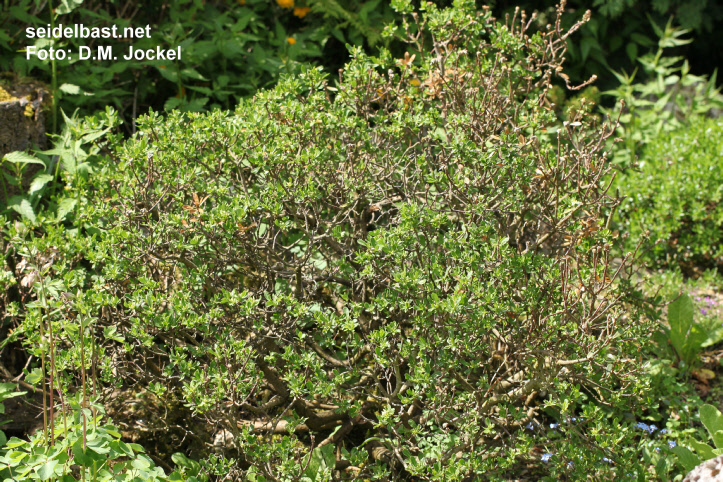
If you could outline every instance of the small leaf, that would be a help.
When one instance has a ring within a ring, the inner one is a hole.
[[[701,459],[688,449],[688,448],[681,446],[677,446],[670,449],[672,453],[676,454],[678,457],[678,461],[683,467],[686,472],[692,471],[695,467],[701,463]]]
[[[73,210],[77,202],[77,200],[73,198],[65,198],[60,201],[58,208],[56,219],[56,222],[60,222],[64,219],[67,214]]]
[[[73,84],[63,83],[59,88],[59,90],[67,94],[74,95],[78,95],[81,91],[79,86]]]
[[[708,460],[715,457],[715,453],[713,451],[712,447],[704,443],[698,441],[692,440],[690,443],[703,460]]]
[[[37,469],[37,473],[41,480],[47,480],[54,476],[54,470],[58,463],[58,460],[49,460]]]
[[[165,102],[164,106],[164,110],[167,111],[171,111],[179,107],[183,102],[183,100],[179,98],[175,97],[171,97]]]

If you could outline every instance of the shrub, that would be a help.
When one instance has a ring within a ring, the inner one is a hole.
[[[723,180],[721,173],[723,165],[720,155],[723,149],[723,121],[694,117],[689,127],[661,135],[653,139],[645,146],[639,161],[639,170],[628,170],[617,179],[620,191],[628,197],[620,208],[619,218],[623,229],[630,232],[633,238],[649,230],[652,240],[659,240],[651,249],[649,258],[655,266],[680,266],[688,275],[704,268],[716,268],[720,270],[723,265],[721,245],[721,230],[723,226],[723,210],[720,206]]]
[[[625,302],[631,288],[620,274],[630,269],[630,256],[614,269],[610,253],[618,241],[604,223],[616,200],[607,195],[608,160],[603,150],[613,128],[592,123],[582,109],[561,128],[546,98],[550,81],[560,70],[567,32],[554,25],[547,32],[526,36],[523,19],[501,25],[467,1],[442,11],[431,5],[388,33],[408,39],[410,53],[396,60],[386,50],[371,58],[358,49],[333,88],[319,70],[308,70],[239,105],[235,113],[150,115],[138,120],[138,134],[116,147],[111,162],[94,172],[87,198],[78,198],[80,231],[57,229],[42,242],[30,240],[32,232],[11,226],[11,242],[39,275],[19,287],[50,302],[48,309],[32,304],[11,336],[40,347],[40,326],[56,332],[57,370],[69,379],[92,360],[77,347],[94,346],[92,363],[99,385],[146,391],[168,405],[178,400],[222,432],[226,450],[247,480],[328,479],[335,470],[347,477],[435,480],[498,479],[526,471],[554,480],[595,475],[605,479],[641,469],[633,440],[638,435],[620,411],[641,413],[643,401],[654,402],[635,378],[638,336],[650,331]],[[74,257],[61,242],[64,236],[76,240]],[[77,293],[69,302],[62,291]]]

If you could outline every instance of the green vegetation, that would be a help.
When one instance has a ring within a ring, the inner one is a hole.
[[[723,214],[721,203],[723,179],[723,160],[720,155],[723,149],[723,121],[694,117],[687,127],[654,137],[646,144],[638,161],[639,170],[628,170],[618,180],[619,189],[630,197],[620,207],[621,228],[629,232],[635,237],[649,230],[652,240],[659,240],[650,252],[649,260],[659,266],[678,266],[685,270],[721,267]]]
[[[138,3],[71,0],[48,2],[37,0],[21,0],[14,5],[0,4],[0,70],[7,70],[18,76],[32,76],[48,83],[53,99],[52,132],[60,130],[60,107],[69,113],[80,107],[82,115],[89,115],[108,106],[114,107],[130,133],[135,118],[150,109],[165,110],[201,111],[233,107],[240,99],[275,83],[282,73],[296,73],[305,62],[323,60],[333,73],[348,59],[345,44],[374,45],[380,43],[381,27],[391,19],[392,12],[386,2],[374,1],[362,3],[344,0],[277,0],[233,0],[152,2],[141,7]],[[82,25],[87,28],[117,28],[120,33],[127,27],[150,27],[151,36],[133,39],[70,39],[26,38],[26,27],[48,27]],[[136,49],[182,48],[181,60],[123,60],[130,44]],[[26,60],[25,46],[70,51],[69,58],[51,61],[32,56]],[[95,52],[97,46],[112,47],[116,60],[79,60],[80,47],[89,47]]]
[[[693,76],[683,59],[665,56],[666,49],[687,44],[680,29],[654,26],[660,41],[642,59],[643,81],[618,72],[619,86],[603,94],[626,103],[617,110],[600,107],[601,94],[593,85],[566,99],[571,82],[561,63],[580,22],[563,29],[563,9],[540,31],[522,15],[501,22],[464,0],[447,9],[395,0],[397,23],[369,30],[373,7],[310,2],[294,19],[293,3],[274,2],[276,32],[250,39],[235,61],[263,50],[249,74],[225,64],[226,85],[249,83],[249,98],[176,71],[180,97],[167,97],[143,116],[128,116],[125,93],[110,93],[119,109],[66,117],[50,151],[4,155],[4,183],[20,187],[27,165],[41,165],[24,194],[4,196],[3,269],[0,273],[0,349],[20,354],[8,368],[0,355],[1,399],[34,399],[42,425],[34,434],[0,436],[0,480],[301,480],[305,482],[352,480],[675,480],[720,449],[721,416],[715,407],[723,397],[717,348],[723,338],[719,309],[720,269],[719,168],[723,123],[707,118],[721,105],[714,79]],[[177,26],[200,20],[196,35],[221,41],[251,12],[238,31],[271,23],[261,3],[234,4],[217,17],[221,2],[191,2],[168,13]],[[330,36],[349,36],[357,46],[338,77],[301,61],[315,59]],[[168,77],[160,75],[138,95],[151,108]],[[64,2],[53,22],[86,17],[84,6]],[[220,59],[211,51],[191,68],[204,77]],[[288,41],[288,27],[316,13],[320,16]],[[124,138],[121,121],[133,117],[133,134]],[[76,98],[83,109],[97,109],[96,100]],[[319,41],[313,54],[292,48]],[[376,47],[373,55],[360,46],[363,38]]]

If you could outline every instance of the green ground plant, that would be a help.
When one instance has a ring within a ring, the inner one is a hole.
[[[720,174],[723,167],[720,153],[723,148],[723,121],[694,116],[689,121],[689,126],[651,138],[641,153],[638,170],[628,169],[618,177],[617,186],[627,198],[619,209],[620,228],[631,234],[631,239],[635,239],[648,232],[653,246],[649,249],[647,259],[652,267],[672,267],[680,269],[688,275],[699,273],[706,269],[721,270],[721,229],[723,225],[723,212],[720,207],[723,179]]]
[[[696,314],[696,310],[692,299],[684,293],[667,306],[667,326],[662,325],[662,331],[656,334],[659,344],[664,348],[668,346],[672,347],[682,369],[687,370],[694,366],[698,361],[703,348],[719,343],[723,338],[720,320],[716,318],[702,316],[706,308],[700,309],[701,313]]]

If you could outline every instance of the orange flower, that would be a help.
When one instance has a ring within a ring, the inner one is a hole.
[[[246,2],[245,0],[237,0],[240,5],[243,6],[247,3]]]
[[[294,6],[294,0],[276,0],[277,4],[282,8],[293,8]]]
[[[294,45],[296,42],[296,41],[293,37],[289,37],[288,36],[287,41],[290,45]]]
[[[292,14],[300,18],[304,18],[310,11],[311,9],[308,7],[295,7]]]
[[[416,56],[416,54],[410,56],[409,52],[405,52],[404,58],[403,59],[399,59],[397,60],[397,64],[398,66],[402,66],[404,67],[412,65],[413,62]]]

